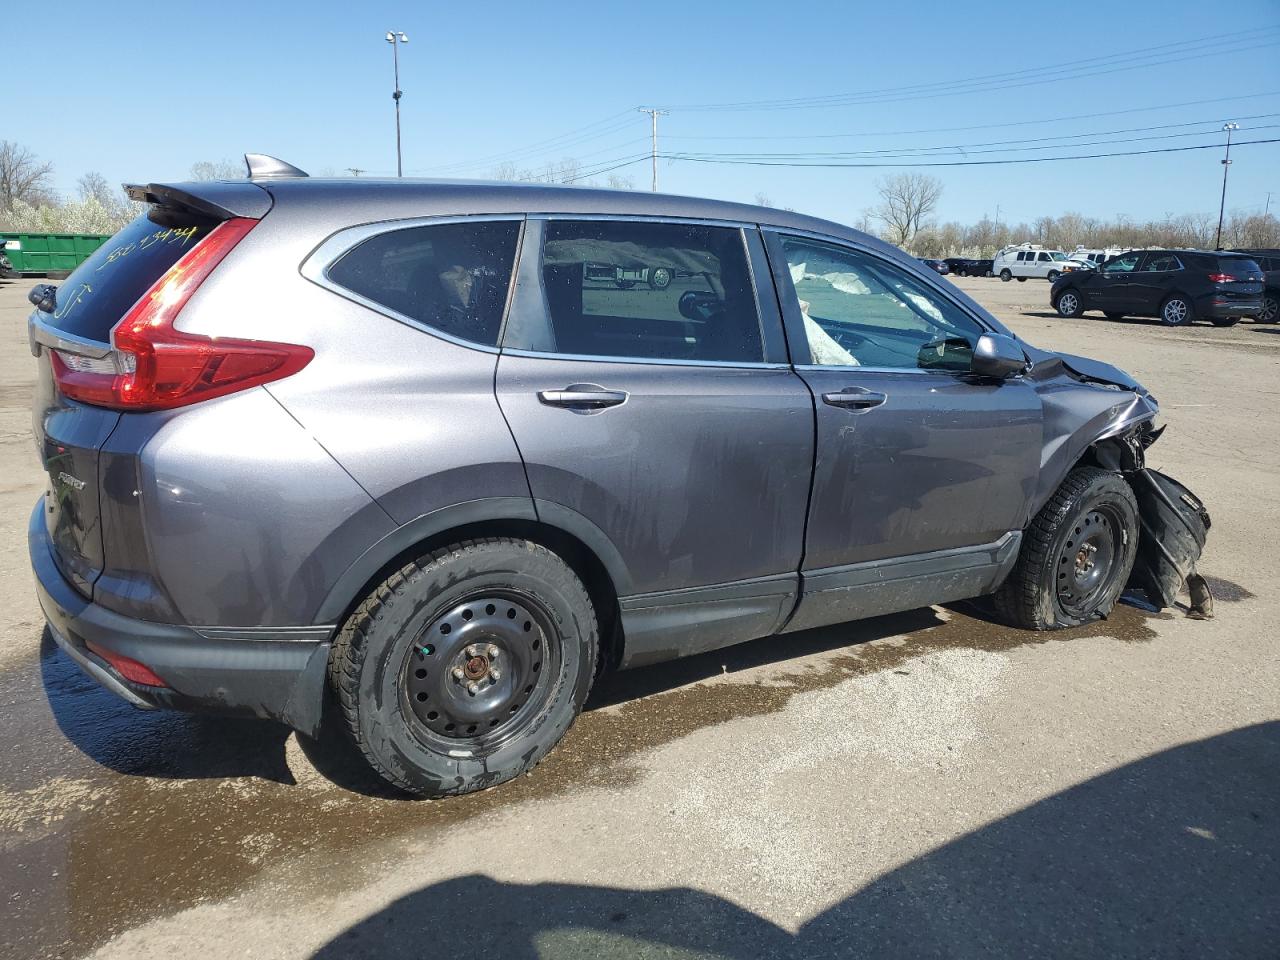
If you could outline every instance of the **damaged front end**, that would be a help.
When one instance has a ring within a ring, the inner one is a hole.
[[[1159,407],[1153,395],[1122,371],[1103,363],[1069,355],[1045,352],[1029,349],[1032,361],[1031,378],[1037,382],[1045,413],[1045,444],[1042,462],[1042,485],[1048,487],[1046,498],[1069,469],[1082,461],[1122,475],[1133,489],[1139,508],[1140,528],[1138,550],[1127,588],[1140,590],[1157,610],[1172,606],[1184,584],[1190,595],[1190,615],[1204,620],[1213,616],[1213,599],[1205,580],[1196,570],[1211,522],[1203,502],[1177,481],[1145,465],[1145,451],[1162,435],[1164,428],[1153,426]]]

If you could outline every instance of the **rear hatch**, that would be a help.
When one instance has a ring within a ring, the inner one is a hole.
[[[1253,260],[1247,257],[1219,256],[1217,260],[1217,273],[1213,275],[1215,301],[1260,303],[1264,285],[1264,275],[1260,266]]]
[[[59,569],[86,598],[104,566],[98,479],[99,452],[122,415],[119,411],[69,400],[58,387],[55,372],[114,373],[110,331],[186,251],[193,249],[216,224],[209,218],[173,216],[171,211],[162,223],[141,215],[102,246],[56,289],[54,301],[34,310],[30,321],[33,352],[38,355],[38,374],[33,406],[33,430],[48,476],[45,518]]]

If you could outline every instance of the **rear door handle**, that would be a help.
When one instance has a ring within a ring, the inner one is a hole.
[[[538,393],[539,401],[546,405],[572,409],[589,410],[604,409],[622,404],[629,395],[623,391],[608,390],[596,384],[572,384],[561,390],[543,390]]]
[[[887,399],[886,394],[859,387],[849,387],[841,391],[823,393],[822,398],[825,403],[839,407],[856,410],[868,410],[879,406],[885,403]]]

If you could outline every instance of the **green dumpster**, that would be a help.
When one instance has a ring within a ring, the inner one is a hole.
[[[85,260],[100,246],[109,239],[110,235],[64,233],[10,233],[0,232],[0,250],[11,263],[13,272],[19,275],[59,275],[69,273]]]

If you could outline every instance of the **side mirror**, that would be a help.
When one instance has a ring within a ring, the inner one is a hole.
[[[974,346],[970,368],[972,374],[990,379],[1005,380],[1020,375],[1027,370],[1027,359],[1022,349],[1014,339],[1005,335],[988,333],[980,336]]]

